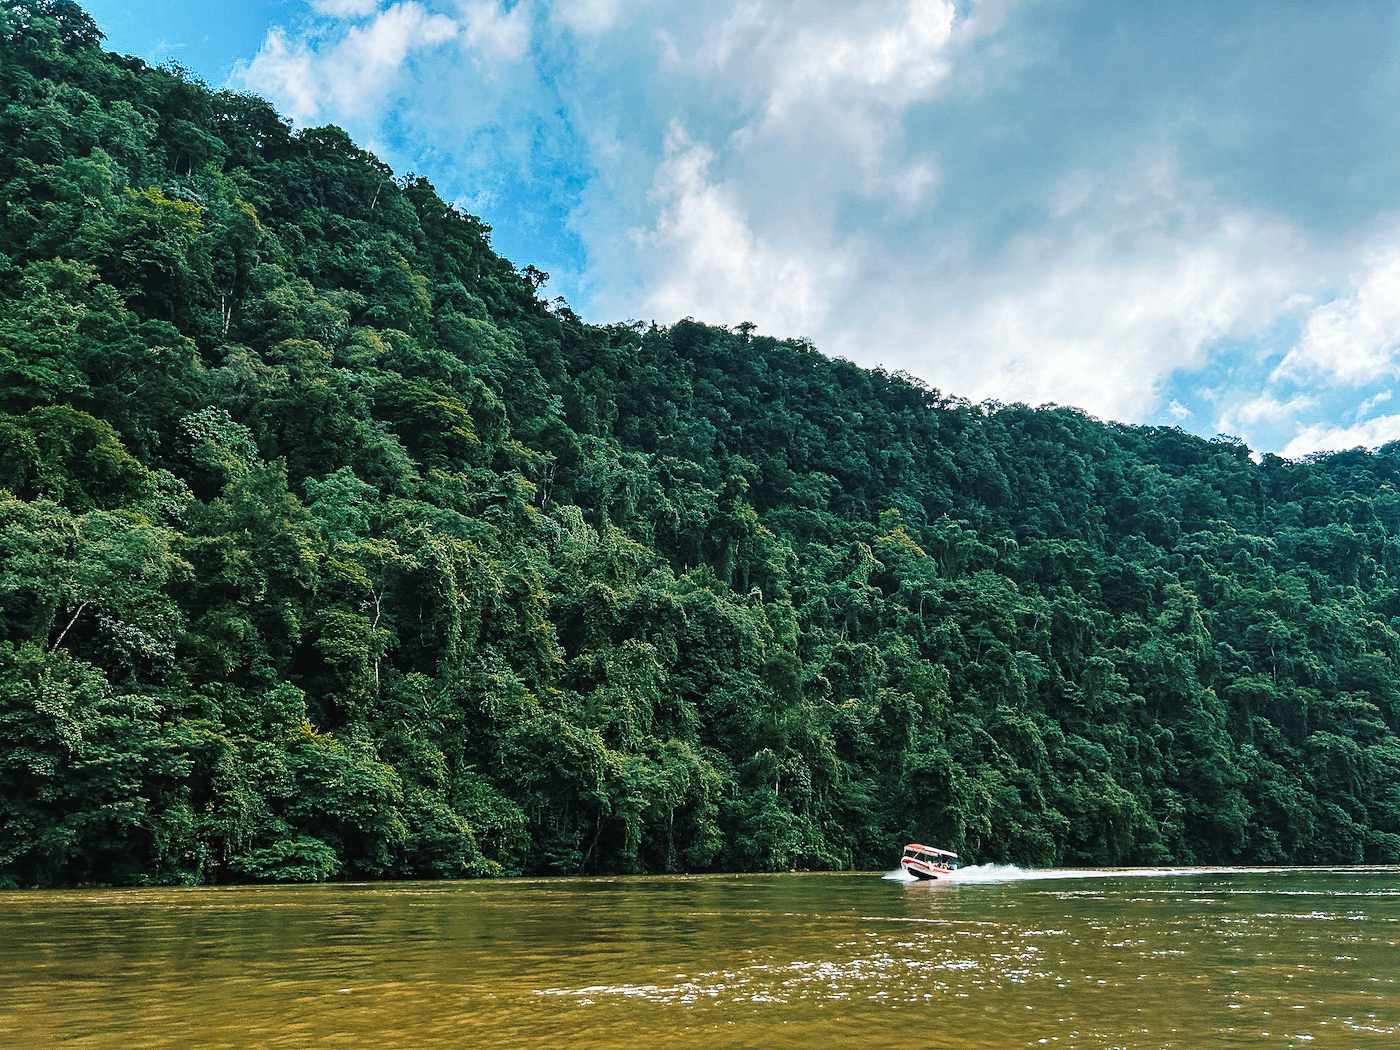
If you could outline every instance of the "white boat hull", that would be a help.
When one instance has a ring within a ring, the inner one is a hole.
[[[953,869],[945,867],[938,867],[919,862],[906,859],[901,861],[901,866],[906,873],[919,880],[932,880],[950,876]]]

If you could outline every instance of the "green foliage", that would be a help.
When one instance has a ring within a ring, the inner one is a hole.
[[[254,850],[247,856],[236,859],[231,865],[232,870],[255,881],[313,882],[323,881],[337,872],[340,866],[335,850],[319,839],[303,835],[292,839],[282,839],[269,846]]]
[[[425,179],[394,175],[335,127],[296,132],[265,103],[103,52],[93,21],[67,0],[2,0],[0,21],[0,884],[36,885],[886,866],[907,840],[935,841],[976,861],[1052,864],[1397,862],[1400,842],[1400,445],[1289,462],[1169,429],[1107,425],[1071,409],[969,404],[904,377],[825,358],[808,344],[699,324],[589,326],[490,247],[490,227],[444,203]]]

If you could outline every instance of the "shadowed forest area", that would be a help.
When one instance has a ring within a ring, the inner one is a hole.
[[[1103,423],[1071,408],[969,403],[902,376],[826,358],[807,342],[695,323],[590,325],[490,247],[490,227],[444,203],[426,179],[395,174],[333,126],[296,131],[267,102],[105,51],[93,20],[69,0],[0,1],[0,885],[49,885],[891,866],[905,841],[929,841],[979,863],[1076,864],[1400,862],[1400,444],[1291,462],[1170,429]]]

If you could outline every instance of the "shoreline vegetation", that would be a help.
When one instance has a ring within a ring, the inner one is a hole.
[[[445,204],[425,178],[395,174],[333,126],[296,131],[265,101],[104,51],[96,24],[69,0],[2,0],[0,16],[0,886],[36,886],[889,867],[906,841],[936,842],[971,862],[1035,866],[1400,863],[1400,444],[1291,461],[1172,429],[1103,423],[1069,407],[974,404],[890,373],[824,357],[809,342],[698,323],[591,325],[540,292],[547,275],[497,256],[486,224]]]

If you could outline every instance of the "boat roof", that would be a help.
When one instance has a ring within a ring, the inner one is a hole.
[[[913,850],[952,858],[956,859],[958,855],[949,851],[944,850],[915,843],[907,844],[904,850],[908,851]]]

